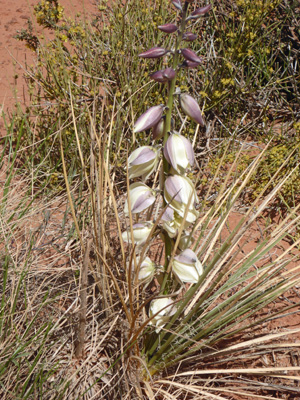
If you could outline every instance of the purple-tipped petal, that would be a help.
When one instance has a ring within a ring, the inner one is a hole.
[[[204,15],[211,10],[212,6],[210,3],[209,5],[199,8],[195,10],[191,13],[191,16],[195,17],[196,16],[200,16]]]
[[[180,0],[173,0],[171,1],[175,8],[179,10],[180,11],[182,11],[182,5]]]
[[[178,27],[174,24],[169,23],[162,25],[158,26],[158,29],[162,30],[161,31],[165,33],[170,33],[168,34],[176,32],[178,29]]]
[[[185,32],[182,37],[182,40],[186,41],[190,41],[190,42],[195,40],[197,39],[197,35],[192,32]]]
[[[193,62],[197,62],[200,63],[202,61],[200,57],[199,57],[191,50],[187,48],[183,48],[185,49],[181,49],[181,53],[185,59]]]
[[[173,220],[174,218],[174,210],[170,207],[168,205],[164,212],[161,218],[162,221],[164,222],[168,222]]]
[[[132,213],[139,213],[151,206],[155,201],[155,196],[154,196],[150,193],[143,193],[145,194],[141,195],[135,203],[133,208],[132,209]]]
[[[137,133],[151,128],[158,123],[161,118],[163,113],[164,107],[163,105],[157,105],[159,106],[154,106],[150,108],[138,118],[134,125],[134,132]]]
[[[191,68],[189,69],[195,68],[199,68],[197,67],[201,64],[199,62],[195,62],[187,60],[186,60],[179,66],[182,68]]]
[[[203,120],[200,108],[197,102],[193,97],[186,93],[180,95],[179,99],[180,103],[180,105],[185,114],[189,116],[192,120],[196,122],[202,126],[204,126],[204,120]]]
[[[130,185],[129,190],[129,195],[125,202],[124,209],[125,216],[129,214],[128,203],[128,198],[130,199],[131,212],[134,214],[139,213],[145,210],[155,202],[155,192],[145,184],[141,182],[137,182]]]
[[[146,58],[158,58],[162,57],[170,51],[164,48],[158,47],[154,47],[150,49],[140,54],[139,53],[139,57]]]
[[[197,255],[190,249],[186,249],[180,254],[175,257],[176,260],[183,263],[188,264],[193,264],[198,261]]]
[[[155,152],[148,147],[145,147],[139,154],[137,157],[130,162],[130,166],[144,164],[155,158],[156,156]]]
[[[182,190],[182,183],[176,174],[168,177],[165,182],[165,188],[169,195],[171,199],[176,201],[180,203],[183,203],[183,198],[180,194],[180,193]]]
[[[149,146],[143,146],[138,148],[131,153],[128,159],[128,175],[130,180],[137,177],[142,177],[143,181],[147,180],[152,173],[155,169],[159,160],[159,151],[155,147]],[[131,203],[133,206],[135,199]]]

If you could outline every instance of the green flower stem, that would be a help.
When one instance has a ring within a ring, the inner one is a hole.
[[[165,145],[171,130],[171,122],[172,112],[174,101],[174,94],[176,86],[176,82],[177,74],[176,74],[169,84],[168,99],[167,106],[167,110],[165,118],[164,131],[164,139],[163,144]],[[185,28],[187,12],[189,3],[185,2],[183,9],[179,32],[176,41],[172,67],[176,72],[179,62],[179,50]],[[169,262],[172,252],[174,244],[172,240],[168,236],[166,232],[164,236],[165,240],[165,261],[164,266],[165,272],[163,280],[161,287],[161,293],[165,293],[168,292],[167,283],[169,280],[169,275],[167,272]],[[163,155],[163,173],[161,179],[161,190],[163,194],[164,183],[165,179],[169,172],[169,165],[167,161]],[[164,208],[166,205],[165,200],[164,202]]]

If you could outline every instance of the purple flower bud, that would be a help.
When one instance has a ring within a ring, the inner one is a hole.
[[[203,15],[204,15],[211,10],[212,6],[210,3],[209,5],[199,8],[195,10],[191,13],[191,16],[195,17],[199,17]]]
[[[158,47],[154,47],[150,49],[140,54],[139,53],[139,57],[146,58],[158,58],[162,57],[170,51],[164,48]]]
[[[153,125],[152,132],[152,136],[154,140],[160,140],[158,139],[162,138],[164,130],[164,123],[165,119],[163,116],[158,123],[154,126]]]
[[[168,69],[157,71],[151,74],[150,73],[150,78],[156,81],[157,82],[164,83],[170,80],[174,79],[174,78],[176,74],[175,70],[171,68],[166,68]]]
[[[197,102],[193,97],[186,93],[180,95],[179,99],[180,103],[180,105],[185,114],[189,116],[192,120],[196,122],[202,126],[204,126],[204,121],[201,113],[200,108]]]
[[[186,60],[179,66],[182,68],[197,68],[200,64],[199,62],[195,62]]]
[[[160,70],[155,72],[151,74],[150,73],[150,78],[157,82],[163,83],[167,82],[167,78],[163,76],[163,74],[164,70]]]
[[[168,68],[163,71],[162,70],[163,74],[163,75],[167,80],[171,80],[175,78],[176,73],[174,69],[172,68]]]
[[[180,11],[182,11],[182,7],[181,2],[180,0],[172,0],[172,3],[175,7],[177,9]]]
[[[185,59],[193,62],[197,62],[200,63],[202,61],[200,57],[199,57],[191,50],[187,48],[185,48],[180,50],[181,52],[181,53]]]
[[[185,32],[182,37],[183,40],[186,41],[190,41],[190,42],[195,40],[197,39],[197,35],[191,32]]]
[[[164,126],[165,116],[163,116],[159,122],[158,123],[158,124],[153,127],[152,131],[152,135],[154,140],[158,140],[162,138],[163,136],[164,130]],[[175,128],[174,127],[175,123],[173,118],[171,118],[171,130]]]
[[[168,33],[168,34],[176,32],[178,29],[178,27],[174,24],[169,23],[162,25],[158,26],[158,30],[159,29],[163,32]]]
[[[186,169],[192,167],[194,164],[194,152],[190,141],[180,134],[175,133],[170,135],[164,147],[164,155],[169,164],[173,167],[173,169],[179,173],[185,173]]]
[[[138,118],[134,125],[134,132],[137,133],[151,128],[158,123],[162,116],[164,108],[164,105],[157,105],[159,106],[154,106],[150,108]]]

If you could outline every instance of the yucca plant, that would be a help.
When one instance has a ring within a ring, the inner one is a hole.
[[[271,199],[278,193],[288,179],[289,175],[264,197],[276,174],[252,205],[232,225],[231,218],[236,211],[239,199],[263,156],[264,150],[239,177],[236,169],[242,149],[237,154],[233,164],[211,207],[207,208],[207,200],[213,192],[216,174],[204,198],[197,199],[197,180],[201,171],[194,177],[190,171],[194,164],[194,154],[191,142],[179,133],[187,117],[201,126],[205,125],[199,105],[189,93],[181,93],[176,84],[178,72],[181,68],[201,68],[201,58],[186,46],[183,41],[193,41],[198,37],[189,30],[193,23],[211,10],[211,4],[195,9],[194,2],[175,0],[170,2],[178,12],[171,17],[176,23],[167,23],[157,28],[169,35],[174,35],[174,44],[168,39],[168,47],[155,46],[140,54],[140,58],[155,59],[164,57],[171,60],[168,68],[154,72],[150,77],[165,86],[166,104],[154,105],[138,118],[134,125],[134,133],[152,130],[154,141],[163,140],[163,152],[160,144],[139,147],[128,157],[128,194],[124,212],[129,218],[129,228],[121,235],[124,241],[133,245],[129,260],[125,258],[128,302],[123,298],[122,303],[130,325],[128,337],[128,356],[140,359],[140,380],[144,382],[146,392],[150,387],[148,383],[154,376],[172,368],[200,368],[200,374],[218,373],[218,370],[204,372],[207,365],[220,365],[224,354],[231,353],[230,361],[248,344],[237,342],[237,338],[268,321],[270,317],[259,316],[261,311],[272,302],[299,282],[300,277],[298,267],[286,269],[291,260],[290,251],[295,247],[295,243],[273,260],[267,256],[297,226],[298,218],[294,210],[276,229],[264,232],[252,250],[246,251],[253,223],[258,222]],[[159,246],[165,260],[157,257],[158,264],[151,260],[152,246]],[[150,295],[147,288],[151,282],[157,290]],[[273,339],[270,335],[261,336],[258,343]],[[157,172],[151,187],[144,183]],[[163,380],[158,380],[157,384],[168,384]],[[181,119],[174,114],[174,105]],[[216,389],[212,385],[211,394]]]

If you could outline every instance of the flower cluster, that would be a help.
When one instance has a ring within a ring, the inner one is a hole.
[[[170,247],[165,245],[165,262],[161,287],[161,297],[151,302],[149,315],[152,324],[156,326],[156,332],[159,332],[168,320],[175,312],[174,300],[169,297],[171,288],[186,283],[192,284],[197,283],[203,272],[203,268],[194,251],[190,247],[193,241],[188,229],[194,224],[198,216],[197,206],[198,198],[193,182],[187,175],[194,165],[195,159],[192,145],[188,139],[175,130],[176,120],[172,113],[174,99],[178,94],[180,107],[184,114],[199,125],[204,126],[204,121],[198,102],[188,93],[182,93],[176,85],[176,79],[179,68],[197,68],[203,60],[194,52],[181,43],[195,41],[198,36],[186,29],[187,25],[204,15],[211,9],[211,5],[194,9],[188,16],[189,1],[172,0],[171,3],[179,14],[179,24],[169,23],[157,26],[159,30],[168,35],[175,35],[175,49],[160,47],[153,47],[141,53],[139,57],[148,59],[165,58],[169,57],[173,60],[171,67],[153,72],[149,77],[153,80],[168,87],[168,97],[166,105],[162,104],[151,107],[142,114],[136,121],[134,125],[134,133],[152,129],[152,137],[155,142],[163,138],[163,148],[161,152],[161,145],[143,146],[133,151],[128,160],[128,167],[129,179],[140,179],[129,186],[129,191],[125,205],[125,214],[135,215],[138,222],[132,225],[130,229],[122,234],[124,241],[135,244],[137,253],[141,247],[150,242],[153,230],[154,222],[149,219],[149,211],[147,221],[139,221],[140,214],[153,206],[159,193],[162,197],[163,208],[159,222],[159,231],[165,243],[171,243]],[[139,261],[138,281],[143,282],[149,282],[161,268],[156,267],[149,257]],[[159,190],[150,188],[145,182],[157,168],[161,158],[163,158],[160,185]],[[169,264],[170,256],[173,260],[171,267]],[[166,286],[166,280],[174,283]],[[176,240],[179,246],[174,249]]]

